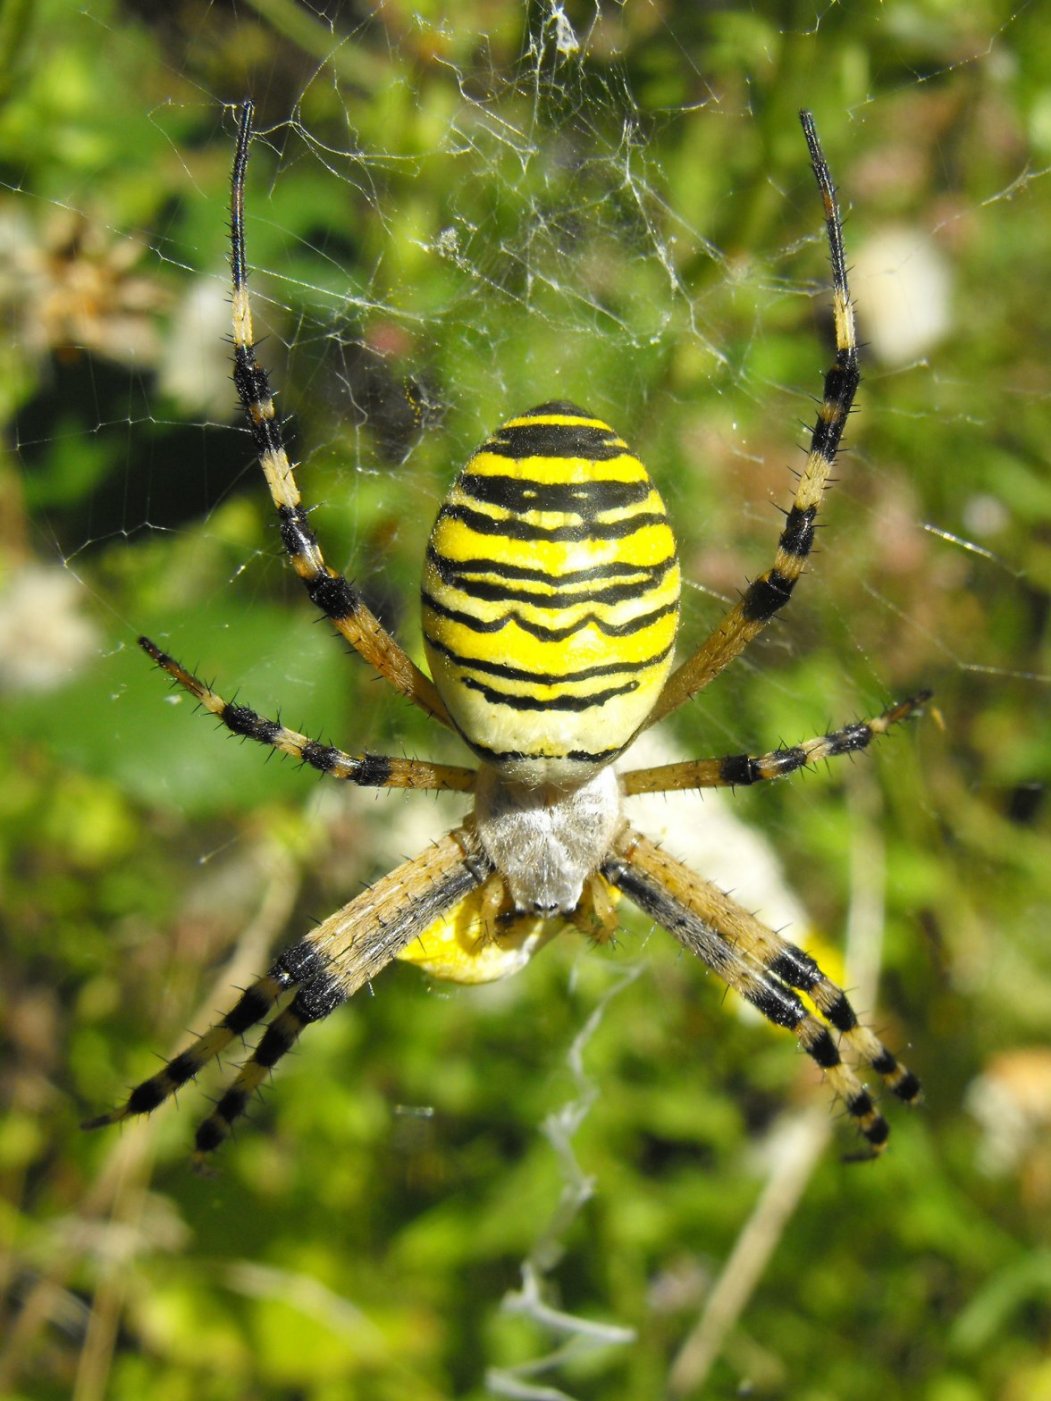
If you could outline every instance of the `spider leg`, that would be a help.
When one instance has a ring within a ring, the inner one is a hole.
[[[921,1096],[919,1080],[858,1019],[843,990],[829,980],[811,957],[770,929],[724,894],[635,831],[627,831],[618,841],[614,852],[601,868],[601,874],[712,969],[727,984],[759,1010],[770,1021],[794,1031],[801,1048],[819,1065],[874,1154],[882,1151],[890,1130],[855,1070],[843,1060],[832,1029],[853,1058],[874,1070],[897,1097],[911,1103]],[[823,1021],[808,1011],[797,993],[805,992],[817,1008]]]
[[[258,451],[259,459],[278,515],[283,545],[310,596],[352,648],[400,693],[447,726],[452,723],[433,682],[411,660],[366,605],[358,590],[339,573],[328,567],[302,504],[292,464],[288,459],[267,373],[256,361],[250,302],[248,293],[244,227],[244,183],[252,132],[253,103],[248,99],[241,107],[232,181],[231,259],[235,385]]]
[[[209,1060],[269,1014],[285,993],[294,992],[294,997],[270,1021],[253,1052],[196,1132],[197,1154],[207,1154],[220,1146],[269,1072],[292,1047],[307,1024],[322,1019],[374,977],[416,937],[488,878],[491,868],[470,829],[462,827],[447,834],[421,855],[404,863],[371,886],[278,957],[266,975],[249,987],[226,1015],[160,1071],[134,1088],[123,1106],[85,1122],[84,1127],[92,1130],[154,1109],[200,1072]]]
[[[744,754],[678,762],[624,773],[621,777],[625,795],[699,788],[746,786],[778,778],[826,759],[863,750],[878,736],[885,734],[890,727],[912,715],[932,694],[924,691],[891,707],[875,718],[852,723],[837,730],[792,746],[755,756]]]
[[[646,723],[651,725],[683,704],[712,681],[749,644],[788,601],[805,565],[814,541],[816,517],[860,378],[854,315],[849,292],[841,222],[835,189],[809,111],[799,114],[822,199],[833,273],[833,302],[836,344],[835,359],[825,378],[823,395],[811,436],[808,457],[782,531],[772,567],[751,582],[739,602],[727,612],[698,650],[672,673]]]
[[[471,792],[475,784],[475,771],[465,767],[435,764],[426,761],[373,754],[351,755],[333,746],[325,745],[264,716],[243,705],[229,703],[146,637],[140,637],[139,644],[152,659],[233,733],[253,740],[294,757],[327,775],[362,786]]]

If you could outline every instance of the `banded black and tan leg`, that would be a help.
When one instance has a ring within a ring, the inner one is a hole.
[[[121,1107],[85,1122],[84,1128],[95,1129],[154,1109],[199,1073],[211,1059],[269,1015],[287,993],[293,993],[292,1000],[272,1017],[255,1049],[196,1132],[197,1153],[206,1154],[218,1148],[274,1066],[291,1049],[306,1026],[323,1018],[374,977],[435,920],[454,907],[491,874],[491,865],[481,853],[471,829],[463,827],[447,834],[421,855],[404,863],[371,886],[278,957],[267,974],[246,990],[231,1011],[156,1074],[135,1088]]]
[[[231,732],[292,756],[322,773],[360,786],[469,792],[474,790],[476,773],[469,768],[375,754],[351,755],[333,746],[323,744],[257,713],[247,706],[228,702],[145,636],[141,637],[138,645],[180,686],[192,695]]]
[[[772,567],[752,581],[738,603],[728,611],[704,643],[671,674],[646,724],[651,725],[683,704],[712,681],[753,640],[788,601],[804,569],[815,538],[816,518],[860,379],[854,314],[849,292],[841,222],[834,185],[809,112],[799,114],[822,199],[833,274],[833,302],[836,348],[834,363],[826,374],[822,399],[812,432],[808,456],[783,528]]]
[[[802,1048],[820,1067],[874,1153],[883,1150],[890,1128],[852,1066],[844,1061],[831,1030],[836,1031],[852,1057],[874,1070],[894,1094],[905,1102],[916,1102],[921,1092],[919,1081],[870,1030],[860,1024],[843,990],[829,980],[811,957],[767,927],[723,893],[636,831],[625,831],[601,871],[606,878],[772,1022],[792,1030]],[[797,993],[806,992],[826,1022],[808,1011]]]
[[[924,691],[891,707],[872,719],[852,723],[828,734],[760,755],[737,754],[714,758],[682,761],[624,773],[621,778],[625,795],[705,788],[746,786],[782,777],[804,767],[811,767],[824,760],[865,750],[875,738],[884,734],[894,725],[914,714],[931,696],[931,691]]]
[[[234,381],[279,519],[282,542],[313,603],[323,611],[350,646],[401,694],[447,726],[451,724],[448,713],[432,681],[418,668],[370,610],[356,587],[327,565],[302,503],[292,464],[288,459],[267,373],[256,361],[246,265],[244,221],[244,183],[252,132],[253,103],[247,100],[241,107],[232,181],[231,257],[234,361]]]

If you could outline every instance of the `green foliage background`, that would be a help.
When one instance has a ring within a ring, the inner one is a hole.
[[[249,249],[257,314],[325,546],[414,647],[416,573],[431,515],[453,470],[500,417],[558,393],[613,419],[655,470],[681,534],[693,640],[770,554],[794,439],[828,356],[820,216],[794,112],[813,108],[848,211],[850,249],[893,223],[927,233],[954,273],[951,334],[904,367],[870,364],[818,561],[783,624],[670,728],[687,754],[769,749],[932,684],[938,711],[859,762],[735,797],[735,812],[767,835],[820,935],[835,945],[863,873],[885,863],[880,1029],[924,1076],[925,1107],[893,1114],[893,1148],[878,1165],[845,1166],[842,1125],[775,1233],[770,1257],[694,1395],[969,1401],[1051,1398],[1051,967],[1047,836],[1051,393],[1051,46],[1043,7],[998,1],[828,4],[565,3],[581,52],[558,54],[556,8],[510,0],[339,4],[9,0],[0,7],[0,300],[11,335],[0,349],[0,600],[3,1118],[0,1122],[3,1395],[41,1398],[477,1398],[487,1375],[543,1355],[559,1334],[499,1306],[555,1215],[568,1177],[542,1127],[561,1106],[594,1096],[572,1145],[594,1194],[555,1228],[544,1297],[565,1314],[634,1331],[634,1340],[578,1347],[518,1395],[649,1398],[672,1394],[674,1361],[762,1195],[782,1171],[780,1125],[827,1103],[790,1041],[742,1019],[668,941],[631,922],[618,950],[589,952],[567,935],[516,980],[489,991],[434,988],[404,968],[310,1034],[210,1179],[190,1172],[187,1149],[203,1100],[195,1087],[146,1123],[88,1137],[78,1128],[266,966],[267,956],[446,821],[425,796],[349,794],[217,734],[170,697],[133,643],[145,631],[221,687],[347,747],[455,758],[452,744],[388,698],[326,632],[289,578],[227,381],[224,254],[233,104],[250,91],[260,106],[250,179]],[[579,1085],[569,1052],[597,1012]],[[975,1118],[976,1084],[997,1107],[991,1128]],[[179,375],[200,364],[214,398]]]

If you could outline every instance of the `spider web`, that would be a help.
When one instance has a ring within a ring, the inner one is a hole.
[[[310,618],[280,555],[248,439],[236,430],[229,377],[226,184],[236,103],[249,87],[260,107],[248,192],[248,254],[256,325],[324,548],[418,656],[415,587],[426,534],[451,475],[502,418],[549,398],[575,399],[621,430],[654,472],[682,542],[689,646],[771,559],[778,526],[830,352],[822,217],[794,110],[812,104],[847,213],[848,253],[867,351],[865,382],[815,563],[782,622],[669,729],[659,758],[760,750],[821,732],[930,683],[945,723],[892,739],[863,766],[736,799],[665,807],[668,842],[775,924],[833,942],[850,896],[856,833],[885,833],[892,986],[900,993],[925,932],[968,996],[1019,1000],[1009,1040],[1037,1038],[1051,1013],[1051,978],[1030,930],[1047,897],[1025,852],[1044,813],[1047,681],[1046,309],[1038,296],[1051,154],[1051,120],[1029,5],[991,5],[978,17],[945,17],[936,6],[882,5],[880,25],[856,31],[834,5],[769,15],[645,3],[495,5],[486,21],[429,6],[345,5],[202,7],[203,30],[128,25],[113,5],[82,4],[70,43],[106,42],[127,87],[112,115],[85,98],[67,119],[38,99],[8,136],[0,289],[16,349],[5,357],[11,518],[2,538],[9,575],[0,602],[0,671],[14,743],[43,745],[64,770],[105,780],[128,801],[178,814],[183,858],[206,868],[196,899],[222,903],[230,871],[251,884],[254,812],[288,802],[319,903],[418,849],[457,813],[457,804],[314,788],[293,769],[212,738],[183,704],[165,705],[133,642],[145,630],[224,691],[345,746],[463,761],[451,741],[387,698]],[[606,1092],[588,1054],[646,1007],[645,974],[622,978],[623,952],[611,985],[564,959],[577,1007],[554,1054],[571,1081],[565,1104],[536,1111],[554,1144],[555,1182],[510,1299],[538,1352],[513,1367],[484,1362],[496,1395],[567,1396],[581,1365],[574,1351],[543,1354],[547,1335],[622,1350],[633,1335],[627,1318],[601,1324],[556,1297],[592,1196],[573,1138]],[[919,856],[938,831],[977,857],[952,877],[972,918],[968,942],[944,933],[960,909]],[[453,995],[484,1024],[517,1002],[517,986]],[[106,811],[71,825],[77,842],[106,846]],[[982,926],[1015,932],[993,972]],[[37,148],[57,130],[63,157],[48,166]],[[423,1095],[405,1108],[406,1132],[432,1109]],[[149,82],[131,77],[146,47],[154,57]]]

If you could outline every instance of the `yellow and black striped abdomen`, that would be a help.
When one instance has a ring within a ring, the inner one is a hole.
[[[422,592],[424,638],[434,680],[455,723],[479,756],[527,782],[569,781],[617,756],[651,711],[670,667],[678,618],[679,574],[674,541],[663,503],[644,466],[607,424],[573,405],[553,402],[505,423],[469,461],[440,509],[429,542]]]

